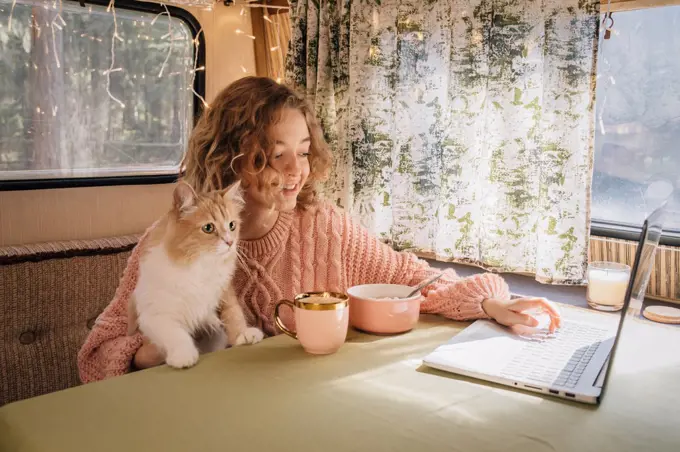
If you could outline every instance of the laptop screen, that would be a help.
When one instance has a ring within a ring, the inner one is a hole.
[[[666,212],[665,203],[646,218],[642,228],[630,277],[615,339],[605,371],[605,377],[600,398],[603,397],[609,378],[610,372],[625,319],[631,306],[636,309],[640,309],[644,300],[647,287],[654,263],[654,258],[661,238]]]

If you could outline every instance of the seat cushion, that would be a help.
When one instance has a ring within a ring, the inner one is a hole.
[[[112,299],[132,249],[138,240],[138,236],[127,236],[109,239],[60,242],[0,248],[0,406],[7,403],[71,387],[80,384],[76,362],[77,354],[94,321]]]

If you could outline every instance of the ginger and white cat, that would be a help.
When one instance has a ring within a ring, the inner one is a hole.
[[[140,257],[138,282],[128,304],[129,322],[128,333],[133,334],[137,328],[165,354],[165,361],[169,366],[180,368],[193,366],[199,360],[199,350],[193,336],[205,331],[223,338],[212,341],[207,351],[225,347],[223,326],[226,331],[229,344],[236,345],[258,343],[264,335],[258,328],[248,327],[231,283],[238,262],[237,243],[239,232],[239,216],[243,206],[239,181],[225,190],[198,194],[186,182],[180,182],[174,190],[172,208],[149,233]]]

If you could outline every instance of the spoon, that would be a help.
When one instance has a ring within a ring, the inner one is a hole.
[[[440,273],[431,278],[426,280],[420,284],[411,292],[406,296],[404,297],[399,297],[402,298],[409,298],[413,296],[417,293],[423,288],[442,277],[444,273]]]

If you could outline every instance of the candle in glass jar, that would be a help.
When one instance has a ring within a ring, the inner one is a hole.
[[[630,276],[630,267],[626,265],[612,262],[594,262],[589,265],[587,277],[588,281],[587,296],[588,305],[596,309],[610,311],[615,311],[622,308]]]

